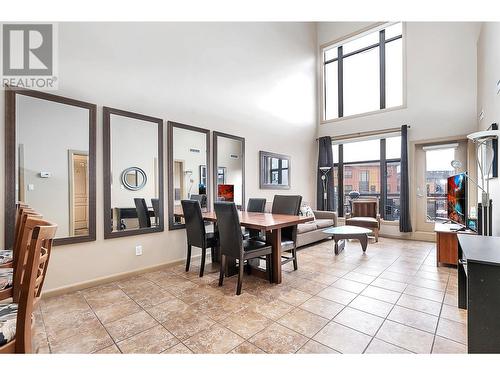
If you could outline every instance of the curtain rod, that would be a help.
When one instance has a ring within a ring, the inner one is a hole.
[[[402,128],[398,127],[394,127],[396,128],[390,128],[379,130],[354,133],[341,135],[337,136],[332,136],[333,139],[336,140],[350,139],[353,138],[369,136],[386,134],[389,133],[400,132]],[[412,128],[408,124],[407,129]],[[320,138],[316,138],[317,141]]]

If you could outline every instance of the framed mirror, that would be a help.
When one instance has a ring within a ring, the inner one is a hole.
[[[15,205],[18,200],[26,203],[46,219],[57,224],[58,228],[54,243],[58,245],[76,243],[95,240],[95,223],[96,181],[95,177],[96,159],[96,105],[89,103],[47,93],[12,87],[6,87],[5,96],[6,126],[5,153],[6,184],[5,203],[5,244],[8,249],[14,244]]]
[[[290,161],[290,157],[286,155],[278,154],[264,151],[260,151],[259,154],[260,178],[260,189],[290,189],[290,174],[291,168]]]
[[[235,203],[238,208],[244,210],[245,204],[245,139],[240,137],[218,132],[213,132],[213,141],[214,153],[213,157],[214,173],[214,195],[215,201],[230,201]]]
[[[199,200],[202,209],[210,209],[210,195],[209,182],[210,170],[209,166],[210,144],[210,131],[206,129],[184,124],[173,122],[168,122],[168,155],[169,221],[169,230],[184,228],[184,219],[179,217],[175,216],[175,212],[181,210],[181,200],[186,199],[194,199]]]
[[[164,231],[163,190],[163,120],[158,118],[112,108],[103,107],[104,175],[104,235],[105,239],[155,232]]]

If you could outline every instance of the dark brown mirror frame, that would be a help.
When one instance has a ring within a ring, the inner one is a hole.
[[[108,107],[103,107],[103,170],[104,202],[103,210],[104,216],[104,238],[107,239],[138,235],[156,232],[162,232],[164,229],[164,184],[163,161],[163,120],[159,118]],[[158,179],[160,215],[159,216],[159,225],[154,227],[120,231],[113,232],[112,226],[108,220],[112,217],[111,196],[111,115],[116,115],[158,124]]]
[[[173,166],[174,162],[173,147],[173,129],[178,128],[202,133],[206,135],[206,174],[207,182],[206,186],[207,192],[207,207],[210,208],[211,201],[210,196],[210,130],[180,123],[168,121],[168,171],[167,169],[168,177],[168,210],[169,230],[181,229],[185,228],[185,224],[176,224],[174,221],[174,198],[173,175]]]
[[[16,154],[16,95],[22,95],[82,108],[89,110],[89,235],[60,238],[54,240],[54,245],[62,245],[93,241],[96,239],[96,118],[97,106],[94,104],[52,94],[11,86],[5,86],[5,211],[4,215],[5,219],[5,248],[12,248],[14,240],[14,231],[16,190],[15,186],[16,164],[15,166]],[[50,220],[50,216],[45,219]]]
[[[242,142],[242,201],[241,210],[244,210],[246,201],[245,200],[245,138],[232,135],[220,132],[214,131],[213,134],[213,176],[212,174],[213,182],[213,190],[214,194],[213,199],[215,203],[217,200],[217,187],[218,155],[217,138],[222,137],[237,140]]]
[[[272,153],[273,152],[260,151],[259,154],[260,185],[260,189],[268,189],[285,190],[289,190],[291,187],[290,172],[291,174],[291,160],[290,156],[282,154]],[[265,172],[264,157],[271,157],[289,161],[288,162],[288,185],[281,185],[265,184]]]

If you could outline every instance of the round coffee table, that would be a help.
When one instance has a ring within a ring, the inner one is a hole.
[[[343,244],[339,248],[339,241],[343,240],[354,239],[359,240],[362,248],[363,252],[365,252],[368,244],[368,235],[372,233],[370,229],[354,226],[337,226],[339,227],[334,227],[324,230],[323,233],[331,235],[335,243],[334,248],[335,255],[338,255],[344,248]]]

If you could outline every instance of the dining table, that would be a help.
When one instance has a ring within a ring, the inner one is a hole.
[[[310,221],[315,219],[310,217],[294,215],[263,213],[242,211],[238,211],[238,214],[241,226],[250,229],[265,231],[266,235],[266,240],[272,247],[272,279],[273,283],[281,284],[282,280],[281,255],[282,257],[281,241],[281,232],[282,228],[290,227]],[[202,217],[204,221],[211,222],[216,228],[217,218],[214,211],[202,210]],[[266,277],[265,272],[255,267],[251,267],[252,273],[260,277]],[[174,215],[180,217],[184,216],[181,207],[176,207],[174,211]]]

